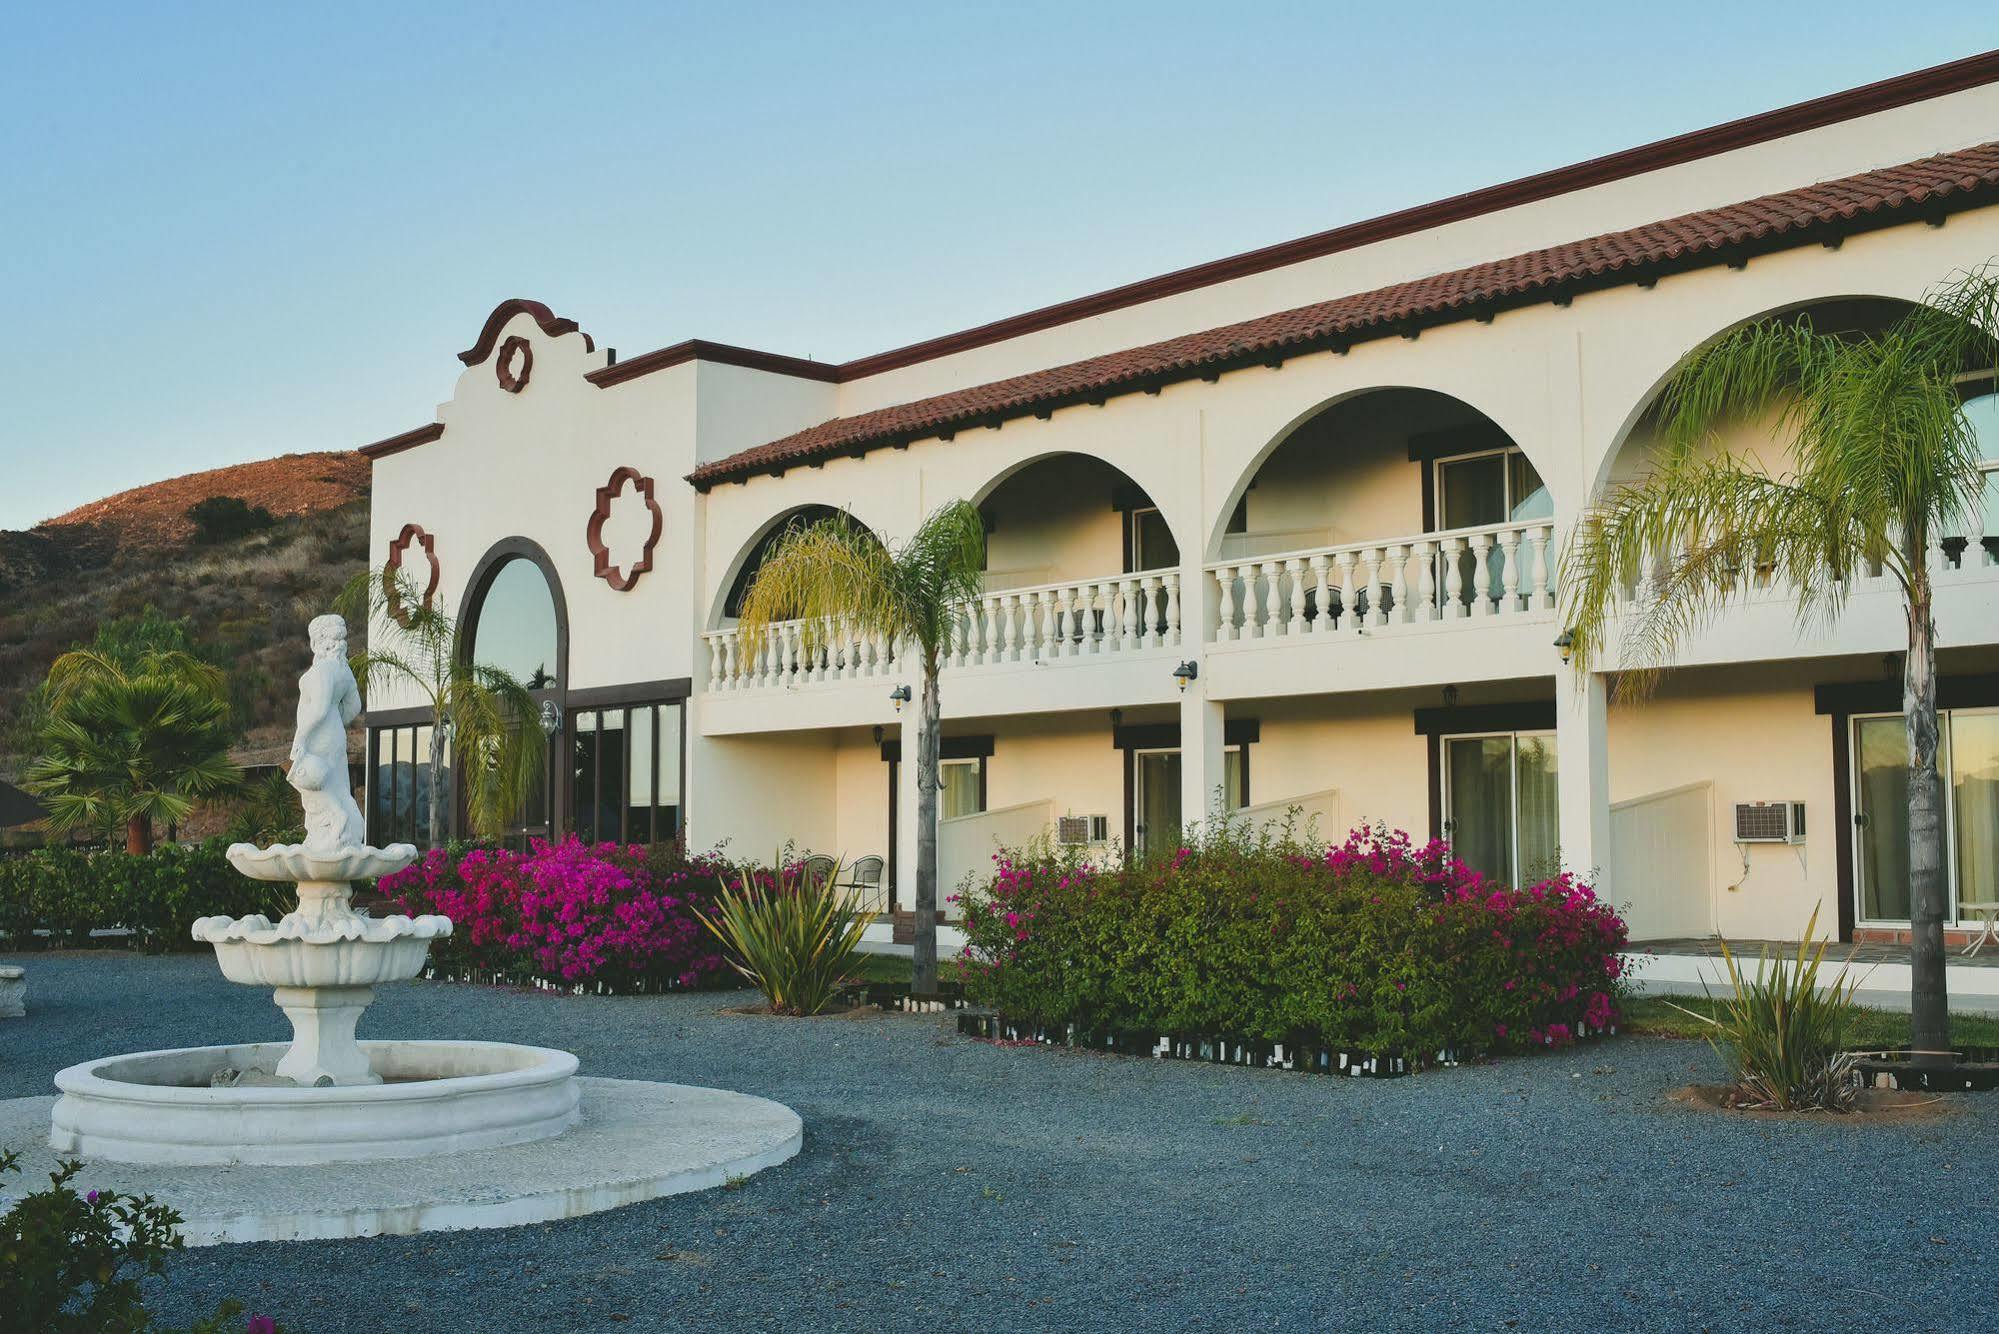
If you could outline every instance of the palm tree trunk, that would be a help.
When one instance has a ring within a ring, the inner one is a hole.
[[[445,758],[446,737],[442,718],[434,721],[429,744],[428,767],[429,772],[428,813],[427,819],[429,846],[433,848],[443,847],[446,842],[447,789]]]
[[[131,816],[126,825],[127,853],[133,855],[146,855],[153,849],[153,831],[151,817],[143,813]]]
[[[1936,705],[1935,651],[1929,582],[1917,548],[1908,605],[1909,647],[1905,663],[1903,707],[1908,745],[1908,822],[1911,919],[1912,1045],[1924,1063],[1948,1063],[1950,1046],[1943,927],[1946,904],[1941,817],[1941,785],[1938,767],[1939,729]]]
[[[938,870],[937,825],[941,705],[939,695],[937,654],[933,651],[925,657],[916,763],[918,810],[916,889],[912,990],[916,995],[935,995],[938,980],[936,911]]]

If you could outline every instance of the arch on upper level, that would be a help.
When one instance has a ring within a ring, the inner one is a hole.
[[[1181,548],[1175,525],[1157,499],[1125,470],[1094,453],[1058,450],[1032,455],[1016,461],[989,479],[969,497],[985,520],[987,535],[987,588],[996,591],[1179,567]]]
[[[1554,504],[1535,461],[1497,420],[1460,397],[1435,389],[1401,384],[1356,389],[1321,401],[1292,420],[1259,450],[1210,519],[1205,556],[1212,561],[1333,547],[1548,516]]]
[[[777,543],[790,533],[843,514],[852,522],[880,540],[874,530],[846,511],[827,504],[814,502],[795,505],[769,520],[739,549],[730,565],[706,622],[707,629],[717,629],[733,623],[740,615],[742,602],[764,561]]]

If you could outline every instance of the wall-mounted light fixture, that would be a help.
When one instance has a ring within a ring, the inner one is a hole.
[[[1121,708],[1113,708],[1109,713],[1109,719],[1114,730],[1122,726],[1123,716],[1123,712]]]
[[[546,737],[553,738],[562,728],[562,709],[553,699],[543,699],[540,708],[539,724]]]
[[[901,684],[892,690],[889,697],[893,703],[895,711],[899,714],[903,705],[911,700],[912,696],[911,688],[906,684]]]
[[[1460,689],[1454,684],[1446,684],[1442,690],[1442,704],[1447,709],[1456,709],[1460,698]]]
[[[1172,674],[1178,685],[1179,690],[1184,693],[1188,683],[1198,678],[1199,672],[1198,663],[1191,660],[1184,660],[1175,667]]]
[[[1563,664],[1567,665],[1571,660],[1574,642],[1572,634],[1567,630],[1563,630],[1555,640],[1554,645],[1560,653]]]
[[[884,738],[884,728],[879,724],[875,724],[872,729],[872,738],[876,746],[880,746]]]

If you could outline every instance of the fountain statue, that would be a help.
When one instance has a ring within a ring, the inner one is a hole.
[[[274,924],[263,916],[202,918],[193,924],[193,938],[214,945],[224,976],[237,983],[268,986],[293,1025],[294,1043],[272,1073],[297,1085],[343,1085],[381,1082],[355,1040],[356,1025],[377,984],[414,977],[424,964],[430,940],[450,934],[452,922],[441,916],[371,918],[351,908],[352,880],[377,878],[405,868],[417,855],[409,843],[377,849],[365,845],[365,824],[347,784],[347,727],[362,709],[356,681],[346,660],[346,624],[338,615],[322,615],[307,627],[314,661],[301,678],[289,781],[300,795],[306,833],[304,843],[263,848],[237,843],[226,851],[231,864],[251,879],[297,882],[299,905]]]

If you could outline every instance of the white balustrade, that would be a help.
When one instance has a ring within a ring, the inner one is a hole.
[[[1550,521],[1527,521],[1371,543],[1360,543],[1215,563],[1206,568],[1217,595],[1218,621],[1215,636],[1219,642],[1329,634],[1358,635],[1394,632],[1399,626],[1460,618],[1505,619],[1554,608],[1556,554],[1551,550],[1555,531]]]
[[[1180,647],[1182,642],[1180,574],[1167,568],[1114,577],[993,591],[958,607],[951,618],[942,652],[946,668],[981,667]],[[779,622],[753,640],[734,627],[707,632],[709,690],[728,692],[904,677],[901,648],[864,634],[852,622],[829,619],[809,630],[804,621]],[[1282,596],[1272,593],[1267,614],[1275,616]]]

